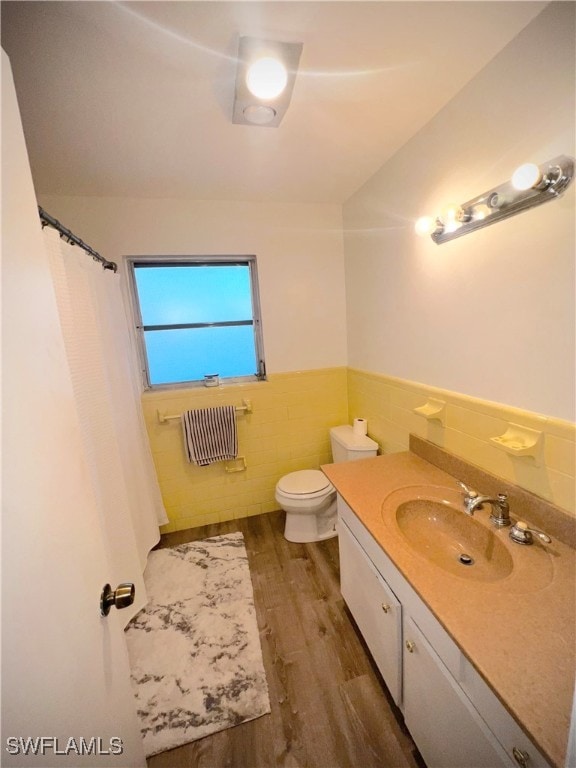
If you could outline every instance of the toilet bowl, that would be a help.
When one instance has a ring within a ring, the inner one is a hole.
[[[336,491],[322,471],[318,470],[301,470],[284,476],[276,484],[275,499],[286,513],[285,537],[288,541],[299,543],[318,541],[330,538],[336,535]]]
[[[325,540],[337,535],[336,526],[337,514],[336,491],[322,471],[309,469],[290,473],[282,477],[276,485],[275,494],[276,501],[286,513],[284,537],[290,542],[303,543]],[[338,462],[371,457],[377,454],[378,444],[365,435],[356,435],[349,424],[331,428],[330,433],[333,461]]]

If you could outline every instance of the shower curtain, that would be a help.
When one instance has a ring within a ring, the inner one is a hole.
[[[81,427],[83,445],[108,547],[111,575],[114,585],[143,573],[148,553],[159,539],[159,525],[168,522],[157,481],[139,403],[139,391],[131,362],[132,356],[119,275],[105,270],[82,250],[63,241],[55,230],[45,227],[44,234],[63,335]],[[136,591],[136,601],[127,621],[146,603],[143,582]]]

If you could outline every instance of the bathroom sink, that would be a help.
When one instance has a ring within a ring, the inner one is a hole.
[[[396,522],[400,531],[413,549],[434,564],[455,575],[473,580],[486,581],[496,581],[510,576],[514,566],[512,556],[507,548],[492,530],[453,506],[447,501],[424,498],[417,498],[400,503],[396,510]]]
[[[382,518],[393,539],[402,541],[414,555],[423,558],[449,576],[456,576],[478,584],[494,584],[512,594],[528,594],[541,590],[551,583],[554,572],[554,547],[535,544],[528,546],[511,542],[508,527],[496,528],[489,521],[490,508],[478,509],[473,517],[464,512],[462,492],[454,488],[432,485],[413,485],[398,488],[386,496],[381,506]]]

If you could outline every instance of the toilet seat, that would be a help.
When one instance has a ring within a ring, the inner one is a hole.
[[[319,470],[300,470],[286,475],[281,478],[277,485],[277,490],[283,495],[289,498],[308,500],[326,496],[333,492],[334,488],[324,473]]]

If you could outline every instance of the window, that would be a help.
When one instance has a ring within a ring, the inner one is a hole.
[[[132,286],[146,387],[155,387],[202,381],[206,375],[217,374],[223,379],[262,379],[265,375],[255,256],[238,258],[214,257],[171,259],[149,258],[134,258],[129,260],[132,278]]]

